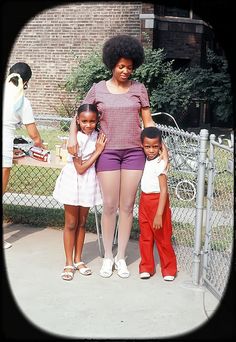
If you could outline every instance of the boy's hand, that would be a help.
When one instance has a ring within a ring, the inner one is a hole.
[[[154,229],[158,229],[162,228],[162,215],[155,215],[153,223],[153,227]]]
[[[100,154],[102,152],[105,146],[107,139],[104,133],[100,133],[102,134],[99,134],[96,144],[96,152],[97,150]]]

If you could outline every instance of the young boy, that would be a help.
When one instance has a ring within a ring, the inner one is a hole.
[[[142,147],[146,156],[146,161],[141,183],[141,194],[139,208],[139,218],[140,234],[139,243],[141,258],[139,266],[140,279],[147,279],[155,273],[155,265],[153,251],[154,241],[156,244],[159,256],[162,275],[165,281],[173,281],[177,272],[176,256],[171,243],[172,228],[171,217],[171,211],[169,205],[169,201],[166,172],[166,163],[159,155],[162,142],[161,131],[155,127],[148,127],[143,129],[141,136]]]

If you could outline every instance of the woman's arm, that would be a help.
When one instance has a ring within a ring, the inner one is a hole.
[[[41,137],[35,123],[31,123],[29,124],[25,124],[26,129],[29,136],[34,142],[34,145],[38,147],[44,148]]]
[[[160,195],[159,202],[156,214],[154,218],[153,224],[153,228],[155,229],[159,229],[162,228],[162,217],[164,210],[167,198],[168,189],[167,186],[167,178],[165,174],[161,174],[158,178],[159,179],[160,191]]]
[[[102,152],[105,146],[107,140],[106,136],[102,133],[98,138],[96,144],[96,148],[92,155],[91,154],[90,158],[83,162],[81,158],[82,157],[74,157],[73,159],[74,165],[76,169],[77,173],[82,174],[90,167],[92,166],[92,165],[96,160]]]
[[[78,150],[77,136],[78,128],[77,130],[76,119],[76,114],[73,118],[70,126],[69,137],[67,145],[67,149],[70,154],[74,156],[76,155]]]
[[[144,128],[147,127],[155,127],[156,125],[152,118],[151,114],[150,107],[143,107],[145,108],[141,108],[141,114]]]

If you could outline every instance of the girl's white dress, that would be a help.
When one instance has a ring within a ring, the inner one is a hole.
[[[67,160],[67,164],[62,168],[61,172],[56,181],[55,188],[53,192],[53,197],[58,201],[63,204],[78,206],[88,207],[92,207],[95,205],[102,205],[102,199],[99,185],[96,173],[95,166],[95,162],[83,175],[78,174],[75,168],[73,161],[73,157],[69,155]],[[91,135],[87,135],[79,131],[77,134],[77,139],[79,146],[78,156],[80,156],[83,160],[87,160],[95,150],[95,145],[97,140],[98,132],[94,130]]]

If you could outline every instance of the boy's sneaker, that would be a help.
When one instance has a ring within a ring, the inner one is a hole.
[[[140,272],[140,279],[146,279],[150,278],[151,274],[150,276],[150,273],[146,272],[142,272],[141,274]]]
[[[176,278],[173,276],[169,276],[171,275],[167,276],[169,275],[165,276],[162,278],[166,281],[172,281]]]

